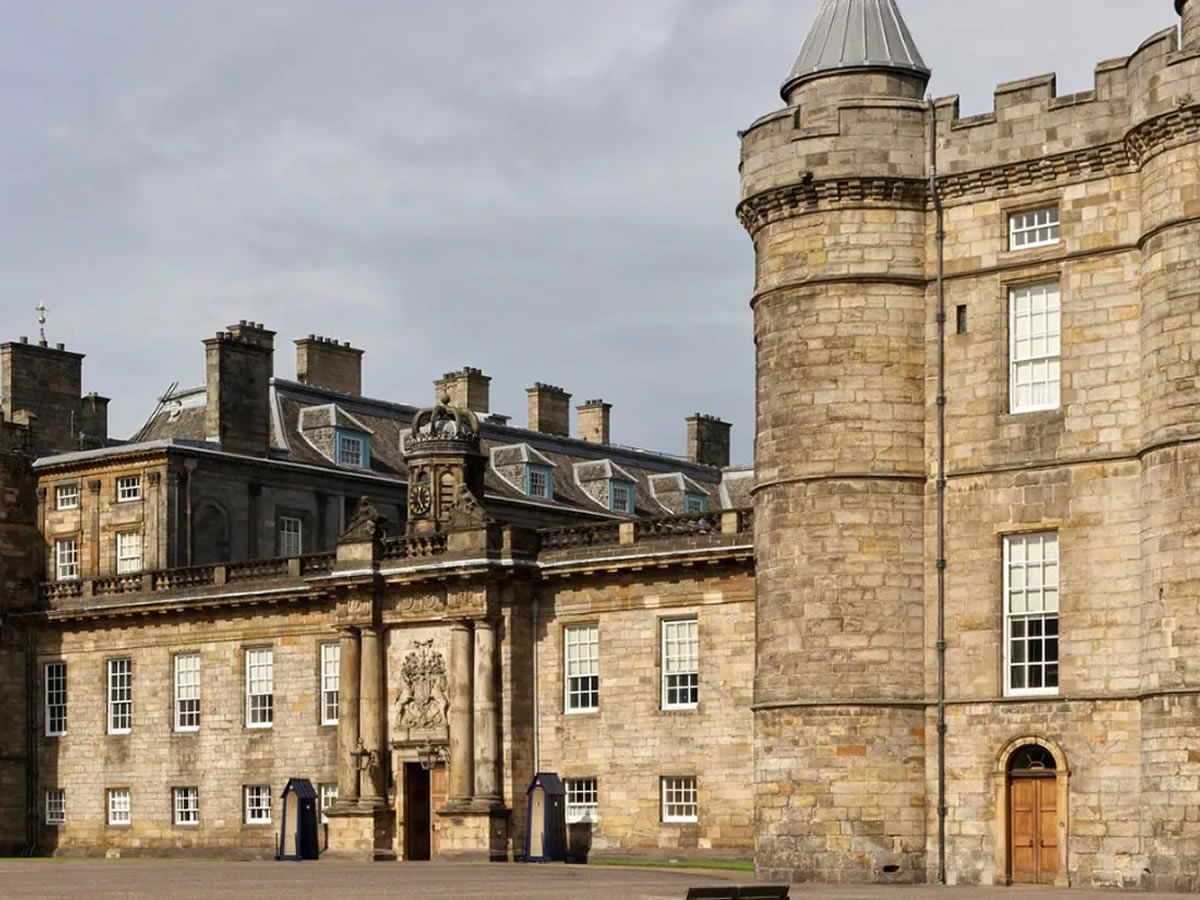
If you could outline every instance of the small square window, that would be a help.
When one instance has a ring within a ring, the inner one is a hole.
[[[173,789],[174,825],[193,826],[199,824],[198,787],[178,787]]]
[[[117,478],[117,502],[123,502],[136,501],[141,499],[141,475],[131,475]]]
[[[609,508],[614,511],[628,513],[634,513],[635,493],[635,485],[625,481],[611,480],[609,484]]]
[[[955,316],[955,330],[958,335],[966,334],[968,329],[968,321],[967,306],[963,304],[956,305]]]
[[[1058,207],[1049,207],[1041,209],[1009,215],[1009,250],[1021,250],[1057,244],[1060,239],[1060,216]]]
[[[131,824],[131,795],[129,789],[110,789],[107,794],[107,801],[108,816],[107,821],[110,826],[127,826]]]
[[[55,495],[56,499],[56,509],[63,510],[78,509],[80,501],[80,489],[78,484],[69,484],[67,485],[60,485],[56,487]]]
[[[343,465],[364,468],[366,457],[366,443],[363,438],[355,435],[339,434],[337,444],[337,462]]]
[[[577,779],[567,779],[565,783],[566,795],[566,823],[593,823],[598,821],[598,795],[596,778],[581,778]]]
[[[696,778],[692,776],[665,776],[661,779],[662,799],[662,822],[667,823],[693,823],[698,821],[698,806]]]
[[[65,801],[65,789],[50,789],[45,791],[45,808],[44,819],[46,825],[62,825],[66,824]]]
[[[269,785],[251,785],[245,787],[245,824],[254,825],[271,824],[272,820],[271,809],[271,793]]]
[[[703,513],[708,511],[708,497],[701,494],[689,493],[685,495],[684,512],[687,514],[694,514]]]

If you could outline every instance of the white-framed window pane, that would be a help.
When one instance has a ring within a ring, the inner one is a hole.
[[[129,658],[109,659],[107,664],[108,682],[108,734],[123,734],[131,732],[132,718],[132,664]]]
[[[118,826],[131,824],[131,795],[129,789],[110,789],[107,794],[108,824]]]
[[[278,524],[278,556],[293,557],[301,555],[303,546],[302,534],[303,530],[302,520],[298,517],[280,516]]]
[[[271,791],[269,785],[251,785],[245,787],[245,824],[270,824],[272,820],[271,815]]]
[[[174,825],[197,825],[199,821],[198,787],[178,787],[173,789]]]
[[[139,572],[142,568],[142,536],[140,532],[118,532],[116,536],[117,554],[117,572],[121,574]]]
[[[539,466],[530,466],[528,470],[528,494],[533,497],[549,499],[551,495],[551,476],[549,470]]]
[[[1061,290],[1056,282],[1010,289],[1010,408],[1013,413],[1056,408],[1060,405],[1061,381]]]
[[[77,509],[79,507],[80,493],[79,484],[57,485],[55,494],[56,500],[56,509],[61,510]]]
[[[662,702],[664,709],[693,708],[698,704],[698,657],[699,653],[698,620],[694,619],[666,621],[662,622],[662,669],[663,679]]]
[[[1057,532],[1026,534],[1004,537],[1004,604],[1006,691],[1010,693],[1056,693],[1059,680],[1059,545]]]
[[[662,791],[662,821],[667,822],[696,822],[698,818],[697,789],[695,776],[666,776],[661,779]]]
[[[568,626],[564,631],[564,645],[566,684],[566,708],[568,712],[593,711],[599,708],[599,650],[597,625]]]
[[[610,485],[610,508],[615,511],[626,512],[633,512],[633,487],[627,483],[623,482],[613,481]]]
[[[246,650],[247,727],[270,727],[273,722],[273,651],[270,647]]]
[[[176,654],[174,666],[175,731],[196,731],[200,725],[201,667],[199,653]]]
[[[321,820],[323,824],[328,824],[328,819],[326,814],[334,805],[338,798],[338,785],[335,783],[320,783],[318,787],[319,800],[321,816]]]
[[[567,779],[565,783],[566,795],[566,822],[571,823],[593,823],[598,821],[598,802],[597,779],[593,778],[579,778],[577,779]]]
[[[326,725],[337,725],[339,716],[340,660],[340,645],[336,643],[321,644],[320,653],[320,668],[321,724]]]
[[[339,435],[337,459],[340,464],[363,467],[363,440],[359,437]]]
[[[63,825],[66,821],[65,798],[65,789],[47,789],[45,793],[44,820],[46,825]]]
[[[65,662],[58,661],[45,664],[44,670],[45,710],[45,735],[50,736],[61,736],[66,734],[67,728],[67,667]]]
[[[117,498],[118,502],[124,502],[138,500],[141,498],[141,475],[131,475],[117,478]]]
[[[56,580],[68,580],[78,578],[80,573],[79,566],[79,553],[78,542],[75,537],[56,540],[55,544]]]
[[[1059,243],[1060,237],[1060,210],[1056,207],[1050,207],[1039,210],[1012,214],[1009,218],[1009,250],[1025,249]]]

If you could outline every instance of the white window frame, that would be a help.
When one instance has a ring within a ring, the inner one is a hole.
[[[299,556],[303,553],[303,520],[295,516],[280,515],[278,522],[278,556],[289,558]]]
[[[195,652],[175,654],[173,663],[174,683],[173,689],[174,705],[174,731],[179,732],[195,732],[199,730],[201,721],[202,665],[200,654]]]
[[[56,486],[55,493],[55,508],[60,511],[65,510],[79,509],[80,503],[80,486],[77,482],[72,484],[65,484]]]
[[[122,531],[116,533],[116,568],[117,574],[130,574],[142,571],[142,556],[143,546],[142,533],[138,531]],[[136,552],[131,552],[130,545],[131,545]]]
[[[663,823],[698,823],[698,789],[696,776],[662,776],[660,780],[661,792],[661,815]]]
[[[111,735],[131,734],[133,709],[132,692],[132,661],[130,657],[111,658],[106,661],[107,687],[107,733]]]
[[[661,624],[661,702],[663,710],[694,710],[698,707],[699,685],[699,643],[698,616],[663,620]],[[681,701],[677,698],[682,695],[696,698]],[[694,645],[691,654],[686,652],[688,643]],[[685,631],[690,631],[691,635],[681,634]]]
[[[77,536],[56,539],[55,545],[56,581],[78,580],[80,576],[80,566],[79,543]]]
[[[272,797],[270,785],[245,785],[244,790],[244,813],[243,820],[245,825],[272,825]]]
[[[319,662],[321,725],[337,725],[339,720],[340,662],[340,644],[335,642],[321,644]]]
[[[1006,696],[1057,696],[1061,682],[1060,623],[1061,569],[1059,534],[1052,531],[1007,535],[1003,536],[1003,636],[1004,692]],[[1014,686],[1014,667],[1022,667],[1024,685]],[[1030,660],[1031,650],[1038,647],[1041,660]],[[1030,680],[1042,680],[1042,686],[1028,687]],[[1037,559],[1032,559],[1029,550],[1037,546]],[[1022,646],[1019,654],[1014,654],[1014,643]],[[1030,678],[1034,670],[1040,672],[1040,679]],[[1036,623],[1039,635],[1029,636]],[[1054,686],[1045,685],[1052,675]],[[1053,659],[1048,653],[1053,644]],[[1014,631],[1021,631],[1015,638]]]
[[[599,688],[600,684],[598,624],[565,625],[563,633],[564,687],[564,709],[567,714],[589,713],[599,711]]]
[[[273,648],[269,647],[247,648],[245,655],[246,728],[273,728],[274,695],[273,686]]]
[[[189,787],[176,787],[172,789],[173,825],[187,827],[196,827],[200,824],[198,791],[198,787],[193,786]]]
[[[1058,281],[1050,281],[1009,287],[1009,390],[1010,412],[1016,414],[1057,409],[1061,406],[1061,287]],[[1046,392],[1043,399],[1035,400],[1032,395],[1040,387]],[[1026,385],[1031,393],[1028,400],[1022,398],[1021,391]],[[1035,331],[1040,319],[1045,327]]]
[[[141,474],[136,474],[117,477],[116,486],[117,493],[116,498],[118,503],[131,502],[137,501],[142,499],[141,481]]]
[[[358,468],[365,468],[364,461],[366,454],[366,440],[360,436],[338,433],[337,462],[342,465],[352,466]]]
[[[67,673],[67,663],[63,661],[52,661],[44,664],[43,670],[44,692],[45,735],[49,737],[60,737],[66,735],[68,726]]]
[[[44,790],[44,823],[49,826],[60,826],[66,824],[66,806],[65,789],[58,788]]]
[[[636,508],[636,500],[635,485],[627,481],[612,478],[609,485],[609,510],[625,513],[633,513]]]
[[[598,810],[598,780],[594,777],[565,779],[565,819],[568,824],[585,823],[595,823],[599,821]]]
[[[322,824],[328,824],[327,812],[335,805],[338,798],[338,783],[320,783],[318,786],[319,810]]]
[[[1011,213],[1008,217],[1009,232],[1008,247],[1010,251],[1021,251],[1058,244],[1061,240],[1060,208],[1056,205],[1052,205],[1035,209]]]
[[[132,824],[132,814],[131,791],[127,787],[107,790],[107,824],[111,826],[126,827]]]

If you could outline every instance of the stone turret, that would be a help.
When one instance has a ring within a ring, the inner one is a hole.
[[[757,352],[756,563],[758,634],[755,701],[756,862],[760,876],[773,880],[925,881],[926,800],[923,689],[924,343],[927,115],[923,97],[929,74],[893,0],[828,0],[781,91],[788,107],[756,120],[743,137],[740,218],[754,242],[758,270],[753,305]]]
[[[410,533],[419,535],[440,531],[471,528],[483,525],[486,519],[482,508],[485,458],[481,451],[479,421],[474,412],[452,406],[448,395],[436,405],[417,413],[413,420],[411,433],[405,439],[404,450],[409,469],[408,528]]]

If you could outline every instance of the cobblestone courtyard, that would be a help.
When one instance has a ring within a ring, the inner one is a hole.
[[[469,898],[518,897],[533,900],[556,898],[618,898],[622,900],[682,900],[688,887],[750,880],[748,873],[646,869],[594,866],[471,864],[426,864],[288,863],[169,860],[38,860],[0,860],[0,898],[57,898],[206,897],[308,897]],[[984,888],[794,886],[791,896],[803,898],[831,897],[846,900],[953,898],[1003,898],[1014,895],[1021,900],[1064,897],[1074,900],[1098,900],[1115,896],[1107,892]],[[1164,894],[1136,894],[1146,898],[1181,896]]]

